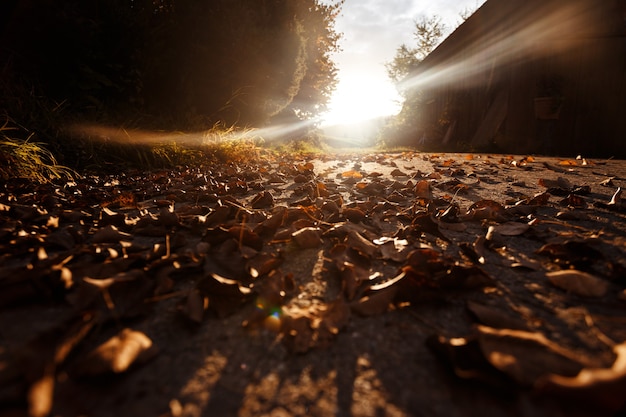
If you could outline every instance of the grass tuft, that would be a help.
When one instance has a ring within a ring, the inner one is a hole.
[[[32,140],[34,134],[29,134],[27,138],[23,139],[12,137],[12,133],[19,133],[19,128],[11,126],[9,117],[0,128],[0,177],[4,180],[17,177],[24,178],[43,183],[47,182],[54,179],[59,179],[63,178],[72,179],[76,177],[77,173],[70,168],[58,164],[56,159],[52,153],[42,143],[33,141]]]

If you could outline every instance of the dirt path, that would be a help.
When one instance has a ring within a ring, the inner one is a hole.
[[[0,415],[171,416],[609,416],[625,412],[626,362],[626,212],[617,190],[626,184],[626,162],[495,155],[374,153],[290,158],[259,154],[248,164],[213,165],[176,172],[131,173],[86,178],[69,183],[34,185],[18,180],[1,185],[0,194],[0,407]]]

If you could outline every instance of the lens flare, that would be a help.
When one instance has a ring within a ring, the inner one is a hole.
[[[256,306],[257,312],[261,313],[266,316],[263,321],[263,326],[267,329],[274,332],[278,333],[280,331],[281,325],[282,308],[278,305],[273,304],[263,297],[259,296],[256,301]]]

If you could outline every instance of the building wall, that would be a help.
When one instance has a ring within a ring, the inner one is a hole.
[[[424,92],[427,104],[424,109],[428,123],[438,125],[439,140],[447,140],[454,144],[463,144],[473,149],[494,148],[509,152],[546,152],[569,155],[573,153],[602,156],[626,156],[626,0],[510,0],[505,2],[490,0],[422,62],[415,77],[430,80],[418,85]],[[543,120],[536,117],[534,99],[545,94],[538,87],[545,78],[558,80],[562,104],[558,119]]]

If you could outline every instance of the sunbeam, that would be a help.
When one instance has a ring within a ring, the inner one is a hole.
[[[475,87],[479,84],[485,82],[485,78],[477,75],[487,74],[496,66],[514,65],[529,60],[536,59],[544,55],[561,53],[574,46],[572,40],[572,33],[581,33],[588,26],[588,20],[591,14],[589,3],[575,1],[564,7],[559,2],[558,6],[545,4],[534,9],[532,13],[515,15],[514,19],[509,17],[512,24],[492,38],[486,41],[479,35],[483,32],[477,29],[473,31],[473,36],[457,43],[461,47],[451,49],[434,64],[428,56],[420,65],[415,72],[404,80],[399,87],[403,90],[417,90],[425,88],[436,88],[451,82],[463,80],[468,88]],[[482,42],[479,56],[465,53],[477,49],[471,47],[478,42]],[[545,42],[549,39],[559,41],[556,48],[554,42]],[[448,38],[453,40],[455,32]]]
[[[77,124],[70,126],[67,130],[70,136],[83,137],[108,143],[113,143],[147,145],[152,145],[172,143],[189,146],[195,146],[211,144],[232,140],[254,140],[258,139],[269,142],[297,137],[310,129],[316,124],[316,120],[303,120],[297,122],[271,125],[261,128],[238,129],[234,128],[222,128],[218,127],[202,131],[192,132],[173,131],[169,132],[137,129],[130,129],[94,124]]]

